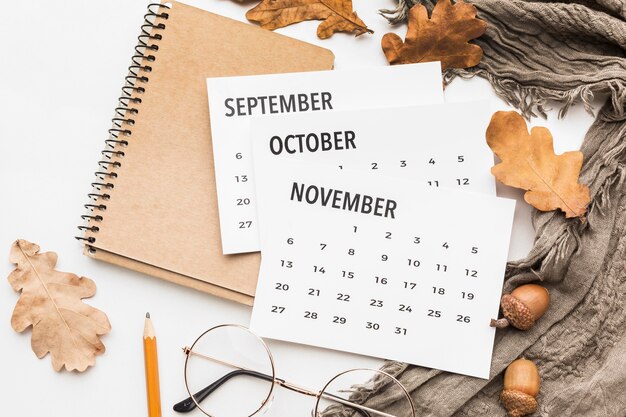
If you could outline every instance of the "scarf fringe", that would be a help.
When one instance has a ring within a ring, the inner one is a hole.
[[[383,9],[379,10],[379,14],[389,21],[390,24],[394,25],[406,22],[408,20],[408,16],[410,8],[416,4],[420,3],[420,0],[398,0],[398,3],[395,9]]]
[[[508,104],[518,109],[526,119],[539,116],[547,119],[547,112],[552,110],[548,102],[553,101],[561,103],[561,107],[558,114],[558,118],[563,118],[571,107],[581,101],[586,110],[595,117],[592,104],[596,92],[606,91],[610,94],[612,105],[612,111],[602,113],[602,119],[608,121],[617,121],[626,120],[626,81],[610,80],[584,85],[565,91],[522,85],[511,79],[501,78],[481,68],[472,68],[470,69],[452,69],[444,72],[444,86],[448,85],[457,77],[469,79],[477,75],[487,79],[497,95]]]

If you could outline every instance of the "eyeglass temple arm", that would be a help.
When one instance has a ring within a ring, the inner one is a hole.
[[[194,394],[195,401],[199,403],[206,399],[209,395],[218,389],[222,385],[235,376],[250,376],[268,381],[269,382],[274,382],[274,380],[271,376],[251,370],[240,369],[231,372],[223,376],[203,389]],[[173,406],[174,411],[184,413],[192,411],[196,408],[196,404],[191,397],[188,397]],[[290,390],[300,393],[316,396],[315,394],[309,394],[301,389],[291,386],[281,379],[277,379],[280,385]],[[364,417],[372,417],[366,410],[359,408],[357,404],[356,411]],[[324,392],[323,396],[327,398],[345,401],[339,397]]]
[[[195,400],[199,403],[206,399],[208,396],[233,377],[242,375],[246,376],[250,376],[268,381],[269,382],[273,382],[273,377],[254,371],[241,369],[230,372],[196,393],[194,395]],[[173,406],[174,411],[185,413],[185,412],[189,412],[196,408],[196,404],[191,397],[188,397]]]

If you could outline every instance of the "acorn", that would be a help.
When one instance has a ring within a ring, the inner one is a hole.
[[[525,359],[519,359],[514,361],[507,367],[504,377],[504,388],[500,396],[501,401],[507,411],[509,417],[520,417],[535,412],[538,406],[536,398],[540,388],[540,376],[537,367],[532,361]]]
[[[501,299],[501,307],[505,318],[496,320],[492,319],[490,325],[491,327],[502,328],[507,327],[509,324],[521,330],[529,330],[539,318],[547,311],[550,300],[550,295],[547,289],[537,284],[526,284],[518,287],[509,294],[503,295]]]

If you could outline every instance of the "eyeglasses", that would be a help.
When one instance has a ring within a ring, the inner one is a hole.
[[[185,355],[184,381],[189,397],[174,405],[173,409],[178,412],[189,412],[197,408],[204,414],[210,417],[251,417],[267,410],[271,404],[275,385],[298,393],[315,398],[313,417],[321,417],[328,411],[337,411],[346,413],[341,415],[355,415],[361,417],[397,417],[383,411],[363,405],[361,401],[357,401],[353,390],[346,388],[358,384],[367,390],[368,385],[384,386],[399,399],[395,404],[406,415],[415,416],[415,406],[406,388],[396,379],[388,373],[377,370],[360,368],[347,370],[336,375],[318,391],[312,390],[276,377],[274,360],[269,348],[263,340],[246,327],[232,324],[225,324],[211,328],[199,336],[190,347],[183,348]]]

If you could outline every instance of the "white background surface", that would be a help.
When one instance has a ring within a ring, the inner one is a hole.
[[[0,222],[0,318],[0,416],[82,416],[101,417],[146,415],[142,338],[144,313],[152,312],[159,342],[161,385],[164,416],[172,416],[171,405],[185,396],[182,374],[184,356],[180,349],[208,327],[225,322],[248,324],[251,309],[133,272],[83,257],[81,247],[74,239],[100,153],[147,4],[143,1],[111,0],[103,2],[23,0],[3,3],[3,22],[0,26]],[[10,328],[10,317],[18,296],[5,281],[13,266],[7,260],[11,243],[18,238],[25,238],[59,254],[58,268],[95,279],[99,293],[87,303],[107,312],[114,330],[103,338],[108,351],[97,359],[97,365],[83,374],[53,371],[48,357],[38,360],[30,349],[30,330],[18,335]],[[355,39],[342,33],[322,42],[315,37],[316,22],[306,22],[286,28],[279,32],[327,47],[336,54],[336,69],[386,64],[379,42],[383,34],[391,30],[376,10],[393,6],[393,0],[354,0],[355,11],[376,33]],[[358,366],[378,366],[379,360],[283,343],[269,342],[277,363],[278,376],[317,389],[337,371]],[[552,129],[558,152],[577,148],[593,118],[578,105],[565,120],[557,120],[554,111],[548,121],[534,120]],[[499,186],[499,195],[519,199],[509,258],[523,257],[532,244],[533,234],[529,210],[518,191]],[[310,399],[278,388],[269,416],[309,416],[312,404]],[[494,109],[505,108],[484,80],[456,81],[446,92],[448,99],[494,97]],[[248,7],[229,0],[195,0],[193,5],[242,20]],[[404,25],[393,30],[404,36]]]

